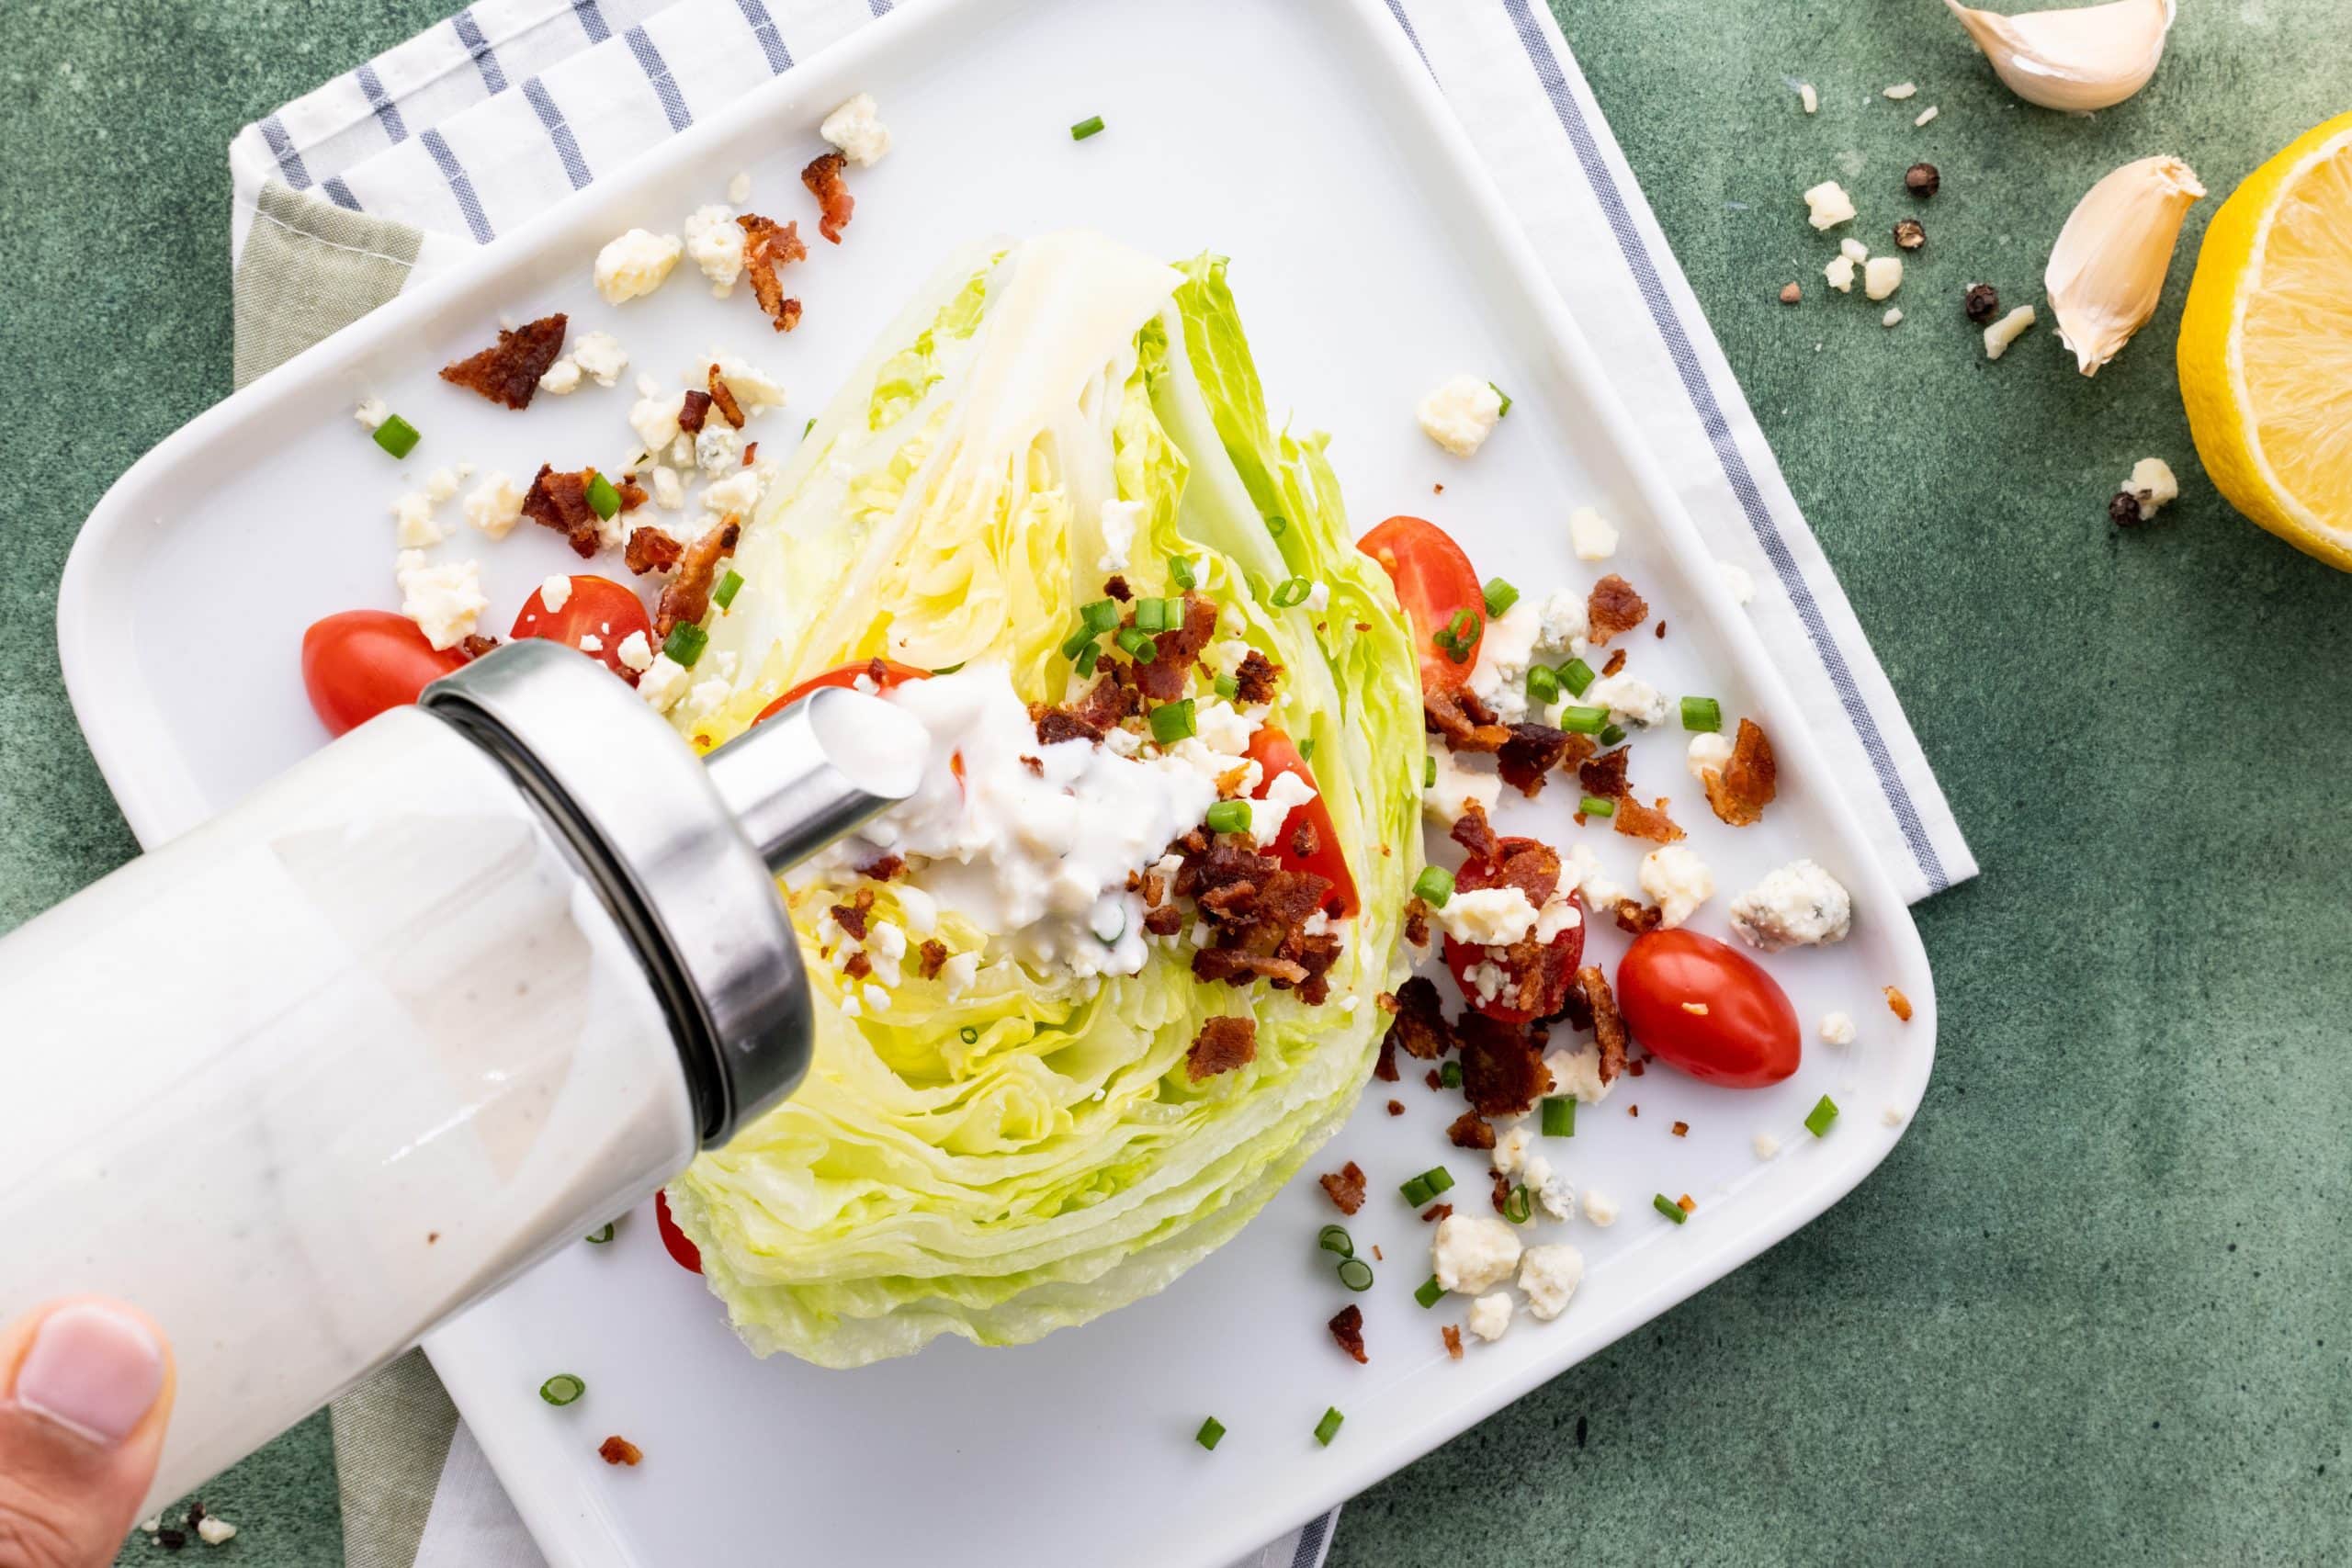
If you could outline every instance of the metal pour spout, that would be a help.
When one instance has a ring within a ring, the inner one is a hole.
[[[781,874],[914,794],[930,745],[927,733],[914,718],[888,703],[845,688],[825,687],[718,749],[705,759],[707,775],[770,871]]]

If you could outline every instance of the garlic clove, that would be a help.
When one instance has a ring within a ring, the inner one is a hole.
[[[2081,199],[2062,230],[2045,269],[2044,287],[2063,341],[2075,354],[2083,375],[2091,376],[2110,360],[2154,311],[2185,213],[2206,192],[2188,165],[2177,158],[2159,155],[2126,164],[2099,180]]]
[[[2054,109],[2086,112],[2112,107],[2137,93],[2152,76],[2161,58],[2175,12],[2174,0],[2120,0],[2086,7],[2037,11],[2005,17],[1946,0],[1946,4],[1987,57],[1998,77],[2025,101]]]

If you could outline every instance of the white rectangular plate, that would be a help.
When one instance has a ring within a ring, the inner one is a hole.
[[[1449,1159],[1476,1204],[1483,1174],[1442,1136],[1460,1098],[1381,1084],[1310,1173],[1356,1159],[1373,1179],[1355,1243],[1385,1253],[1373,1292],[1346,1295],[1313,1236],[1334,1214],[1310,1177],[1294,1183],[1242,1236],[1158,1297],[1020,1350],[940,1343],[918,1357],[847,1374],[748,1356],[701,1285],[664,1259],[647,1211],[628,1217],[615,1246],[571,1248],[435,1337],[433,1359],[551,1562],[560,1564],[788,1561],[1219,1565],[1360,1490],[1750,1258],[1846,1194],[1891,1148],[1926,1086],[1936,1027],[1920,942],[1758,643],[1438,95],[1376,0],[946,0],[905,9],[716,114],[447,277],[424,285],[206,414],[148,457],[107,495],[78,542],[61,595],[61,645],[76,714],[135,831],[150,843],[187,829],[320,743],[296,671],[301,628],[329,610],[392,603],[390,500],[460,457],[516,475],[620,457],[629,389],[586,389],[510,416],[435,380],[435,367],[482,344],[494,322],[567,310],[575,332],[607,329],[665,384],[717,345],[779,373],[796,400],[749,433],[780,446],[954,242],[1087,224],[1169,256],[1224,251],[1272,401],[1327,430],[1359,531],[1393,512],[1428,514],[1530,594],[1619,570],[1651,599],[1670,635],[1632,643],[1633,671],[1669,693],[1707,692],[1763,723],[1780,752],[1781,796],[1761,826],[1736,833],[1714,824],[1683,767],[1679,730],[1636,741],[1635,786],[1671,797],[1720,890],[1693,925],[1721,936],[1730,896],[1797,854],[1820,860],[1856,894],[1851,940],[1772,961],[1807,1027],[1835,1008],[1860,1021],[1856,1046],[1808,1044],[1803,1070],[1769,1091],[1713,1090],[1664,1069],[1623,1083],[1555,1156],[1574,1181],[1618,1200],[1618,1223],[1544,1227],[1585,1250],[1590,1271],[1567,1314],[1447,1361],[1437,1331],[1462,1313],[1417,1307],[1429,1233],[1396,1194],[1403,1177]],[[589,287],[595,247],[631,224],[667,232],[749,168],[755,209],[811,222],[797,177],[823,112],[857,89],[879,98],[898,150],[852,180],[860,205],[845,243],[795,269],[808,318],[789,339],[772,334],[746,295],[714,303],[688,262],[658,296],[612,310]],[[1475,461],[1448,458],[1414,428],[1417,395],[1459,370],[1493,378],[1516,402]],[[481,554],[499,630],[537,579],[575,564],[554,536],[529,526]],[[348,416],[365,395],[381,396],[424,431],[425,445],[396,466]],[[1607,570],[1571,558],[1564,520],[1574,504],[1597,504],[1625,534]],[[1566,842],[1575,791],[1559,784],[1504,819]],[[1350,1301],[1363,1306],[1370,1366],[1346,1360],[1322,1325]],[[555,1370],[586,1379],[584,1403],[553,1410],[534,1391]],[[594,1452],[609,1431],[643,1447],[640,1469],[611,1470]],[[1629,886],[1638,844],[1584,833]],[[1799,1124],[1825,1091],[1845,1112],[1821,1141]],[[1651,1212],[1655,1192],[1696,1198],[1687,1226]],[[1190,1440],[1212,1413],[1229,1429],[1213,1454]],[[1310,1434],[1332,1404],[1347,1424],[1328,1450]],[[1879,999],[1892,983],[1918,1009],[1905,1026]],[[1099,112],[1107,131],[1073,144],[1067,127]],[[1758,1131],[1785,1145],[1770,1162],[1750,1148]],[[1623,939],[1603,930],[1593,945],[1612,964]]]

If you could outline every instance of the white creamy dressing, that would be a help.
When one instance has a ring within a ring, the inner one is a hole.
[[[0,952],[0,1319],[61,1292],[99,1291],[137,1302],[158,1319],[176,1347],[178,1399],[149,1511],[262,1443],[552,1247],[577,1240],[689,1161],[697,1142],[686,1086],[664,1017],[630,944],[499,765],[436,719],[401,708],[362,727],[220,818],[121,871],[16,933]]]

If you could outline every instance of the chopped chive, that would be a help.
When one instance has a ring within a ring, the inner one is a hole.
[[[698,660],[707,646],[708,635],[701,626],[693,623],[682,622],[673,628],[663,645],[662,653],[676,664],[690,668]]]
[[[1120,614],[1115,601],[1106,597],[1082,605],[1080,611],[1081,624],[1090,632],[1099,634],[1111,631],[1119,626]]]
[[[1500,400],[1497,417],[1507,417],[1512,406],[1513,400],[1494,383],[1489,381],[1490,389],[1494,390]]]
[[[1157,646],[1152,637],[1135,627],[1124,627],[1117,633],[1116,644],[1140,664],[1153,662],[1157,656]]]
[[[1687,1223],[1688,1214],[1679,1205],[1664,1194],[1660,1193],[1654,1196],[1653,1204],[1655,1209],[1679,1225]]]
[[[1317,1241],[1319,1248],[1336,1254],[1344,1258],[1353,1257],[1352,1240],[1349,1233],[1343,1226],[1335,1224],[1325,1225],[1318,1234]]]
[[[1433,788],[1436,781],[1436,759],[1434,753],[1425,754],[1422,774],[1422,789]]]
[[[1628,733],[1622,725],[1612,722],[1600,730],[1597,738],[1600,743],[1605,747],[1613,747],[1624,741]]]
[[[1335,1407],[1329,1407],[1313,1432],[1319,1445],[1328,1447],[1339,1431],[1344,1420],[1343,1415]]]
[[[805,423],[803,435],[804,440],[812,429],[817,420],[813,415]]]
[[[586,1236],[584,1240],[593,1245],[603,1245],[613,1241],[615,1234],[615,1225],[609,1222]]]
[[[1455,1183],[1448,1168],[1439,1166],[1423,1174],[1423,1179],[1429,1185],[1432,1194],[1440,1194],[1451,1189]]]
[[[1102,650],[1099,644],[1090,640],[1080,650],[1075,662],[1077,674],[1081,678],[1090,677],[1094,671]]]
[[[585,490],[585,498],[591,508],[600,519],[608,521],[619,513],[622,501],[617,491],[603,474],[593,472]]]
[[[548,1379],[539,1389],[540,1397],[548,1404],[557,1406],[564,1406],[575,1402],[584,1393],[585,1384],[580,1378],[569,1373],[559,1373]]]
[[[415,427],[400,415],[390,413],[373,431],[373,438],[379,446],[396,458],[405,457],[419,443],[421,436]]]
[[[1579,810],[1587,817],[1607,818],[1613,816],[1615,809],[1615,800],[1609,798],[1587,795],[1581,797]]]
[[[1544,1098],[1542,1102],[1541,1134],[1548,1137],[1571,1137],[1575,1135],[1577,1101],[1573,1097],[1557,1096]]]
[[[1486,582],[1482,591],[1487,615],[1490,620],[1503,616],[1521,598],[1520,591],[1508,581],[1496,576]]]
[[[723,611],[729,607],[745,581],[741,573],[730,568],[724,575],[713,592],[713,602]]]
[[[1188,697],[1154,707],[1149,713],[1149,725],[1154,739],[1164,747],[1196,734],[1193,699]]]
[[[1351,1257],[1338,1266],[1338,1275],[1341,1283],[1350,1291],[1360,1292],[1370,1289],[1374,1281],[1374,1271],[1370,1264],[1360,1258]]]
[[[1156,633],[1168,629],[1165,615],[1165,600],[1147,597],[1136,602],[1134,619],[1135,628],[1140,631]]]
[[[1514,1224],[1526,1224],[1532,1214],[1532,1201],[1528,1188],[1522,1184],[1512,1188],[1505,1200],[1503,1214],[1507,1221]]]
[[[1309,737],[1297,743],[1302,762],[1311,762],[1317,745],[1315,738]]]
[[[1204,816],[1204,823],[1213,832],[1234,833],[1249,830],[1251,820],[1250,804],[1244,800],[1221,800],[1209,807]]]
[[[1266,525],[1271,535],[1279,538],[1286,532],[1287,525],[1286,520],[1279,514],[1270,514],[1265,519]]]
[[[1419,1209],[1430,1203],[1436,1195],[1424,1176],[1416,1176],[1400,1185],[1400,1191],[1409,1205]]]
[[[1082,649],[1092,643],[1095,635],[1081,625],[1064,639],[1058,648],[1063,658],[1075,659]]]
[[[1214,1450],[1227,1429],[1216,1417],[1211,1416],[1204,1419],[1193,1438],[1199,1446],[1208,1450]]]
[[[959,661],[953,665],[933,669],[931,673],[935,676],[948,675],[960,671],[967,661]]]
[[[1238,694],[1238,680],[1230,675],[1217,675],[1213,682],[1213,689],[1217,696],[1230,701],[1236,699]]]
[[[1442,1086],[1448,1089],[1459,1089],[1463,1082],[1463,1071],[1459,1062],[1450,1059],[1442,1063],[1439,1070]]]
[[[1414,1298],[1423,1309],[1432,1308],[1445,1293],[1444,1289],[1433,1275],[1415,1291]]]
[[[1558,673],[1561,684],[1571,695],[1581,696],[1596,678],[1596,673],[1582,658],[1573,658],[1566,664],[1559,667]]]
[[[1455,886],[1453,875],[1441,866],[1425,866],[1413,884],[1412,894],[1432,908],[1442,908],[1450,898]]]
[[[1170,596],[1162,600],[1163,616],[1168,629],[1174,631],[1182,629],[1186,620],[1186,601],[1182,595]]]
[[[1272,593],[1271,602],[1275,607],[1287,608],[1301,604],[1311,595],[1313,585],[1306,577],[1292,577],[1276,585]]]
[[[1188,591],[1198,585],[1194,563],[1191,558],[1183,556],[1170,556],[1168,559],[1170,578],[1180,587]]]
[[[1073,141],[1082,141],[1104,130],[1104,122],[1101,115],[1095,115],[1074,124],[1070,128],[1070,134]]]
[[[1685,696],[1680,699],[1681,724],[1686,731],[1707,732],[1720,731],[1723,723],[1719,702],[1714,698]]]
[[[960,1032],[960,1039],[967,1044],[978,1043],[979,1037],[979,1031],[974,1026],[965,1026]]]
[[[1816,1138],[1824,1136],[1839,1113],[1838,1109],[1831,1098],[1825,1094],[1804,1120],[1804,1125]]]
[[[1550,668],[1541,665],[1532,665],[1526,671],[1525,690],[1529,702],[1534,705],[1548,705],[1560,700],[1561,687],[1557,674]]]
[[[1596,706],[1568,705],[1562,710],[1558,722],[1561,728],[1575,732],[1598,735],[1609,726],[1609,709]]]

